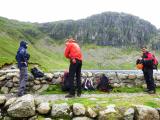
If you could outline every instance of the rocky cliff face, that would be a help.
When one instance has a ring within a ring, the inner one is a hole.
[[[69,36],[71,35],[73,36],[81,42],[84,43],[94,43],[100,45],[124,46],[128,45],[141,46],[141,45],[149,43],[150,39],[156,35],[157,34],[157,30],[155,26],[154,26],[150,23],[135,16],[129,15],[130,14],[111,12],[105,12],[105,13],[94,15],[85,19],[83,19],[75,21],[71,20],[55,22],[51,23],[45,23],[40,25],[40,30],[50,35],[50,37],[54,38],[55,39],[64,39]]]

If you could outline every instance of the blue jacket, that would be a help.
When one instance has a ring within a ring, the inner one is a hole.
[[[17,52],[16,59],[18,63],[18,68],[25,67],[29,66],[28,65],[28,61],[30,57],[30,56],[27,52],[27,43],[25,41],[21,41],[20,44],[20,46]]]

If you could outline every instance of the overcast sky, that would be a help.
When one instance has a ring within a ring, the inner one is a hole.
[[[0,16],[5,17],[12,19],[20,20],[21,21],[38,22],[42,23],[43,22],[49,22],[54,21],[71,19],[75,20],[85,18],[94,14],[98,14],[104,12],[110,11],[117,12],[122,12],[131,14],[137,16],[150,22],[158,28],[160,28],[160,0],[0,0]]]

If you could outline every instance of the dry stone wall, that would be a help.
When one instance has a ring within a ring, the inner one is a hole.
[[[132,87],[136,86],[145,87],[145,83],[143,75],[144,74],[140,71],[124,71],[126,70],[120,71],[113,70],[111,71],[100,71],[102,72],[96,71],[83,71],[81,76],[82,81],[86,80],[84,79],[89,79],[93,81],[94,86],[96,89],[98,79],[99,79],[102,73],[106,74],[106,75],[109,79],[111,84],[114,88],[117,87],[122,87],[126,86],[128,87]],[[27,92],[30,93],[39,93],[45,90],[50,86],[48,85],[58,84],[62,81],[64,72],[55,72],[53,73],[45,73],[44,77],[42,78],[37,78],[35,79],[31,73],[28,73],[29,78],[27,84]],[[16,93],[18,92],[19,82],[19,70],[17,69],[8,69],[4,70],[0,70],[0,89],[1,93],[6,93],[4,94],[11,93]],[[160,87],[160,72],[158,71],[154,71],[154,76],[155,82],[157,87]]]

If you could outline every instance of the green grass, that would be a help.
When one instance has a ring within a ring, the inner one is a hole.
[[[127,109],[128,108],[135,105],[146,105],[151,107],[158,108],[160,107],[160,101],[155,100],[154,98],[160,98],[160,96],[158,95],[154,95],[154,96],[146,94],[145,94],[141,96],[120,96],[120,95],[108,97],[98,97],[94,96],[96,97],[80,98],[73,98],[61,100],[52,101],[51,104],[56,104],[54,103],[58,104],[66,102],[67,103],[70,105],[74,104],[75,103],[79,103],[84,104],[87,108],[87,106],[92,107],[94,107],[98,105],[99,106],[104,107],[111,104],[115,104],[118,107],[124,107],[124,105]]]
[[[74,103],[81,103],[85,105],[85,106],[89,106],[94,107],[95,105],[99,105],[103,107],[104,106],[111,104],[116,104],[116,106],[122,106],[129,107],[133,105],[141,104],[149,106],[156,108],[160,107],[160,101],[157,101],[153,98],[159,98],[160,100],[160,88],[158,88],[156,89],[157,93],[156,95],[151,95],[145,94],[141,96],[129,96],[129,95],[124,97],[119,95],[110,97],[93,97],[91,97],[96,99],[94,100],[89,99],[91,98],[74,98],[62,100],[52,101],[52,103],[56,103],[57,104],[66,102],[71,105]],[[117,93],[139,93],[143,92],[143,89],[138,87],[131,88],[125,87],[121,87],[123,88],[114,88],[110,93],[102,92],[97,90],[91,91],[87,91],[83,90],[82,93],[83,94],[108,94],[108,95],[113,93],[113,95]],[[48,89],[47,90],[42,92],[41,94],[67,94],[67,92],[65,92],[61,91],[60,85],[50,85]],[[124,102],[119,102],[122,101]]]
[[[113,93],[138,93],[143,91],[143,89],[139,87],[130,87],[132,88],[126,87],[122,87],[118,88],[112,88],[114,89],[110,92]],[[49,85],[49,88],[45,91],[44,91],[40,94],[63,94],[67,92],[63,92],[61,89],[61,86],[59,85]],[[98,90],[83,90],[82,93],[85,94],[103,94],[107,92],[103,92]],[[157,88],[156,90],[159,94],[160,92],[160,88]]]

